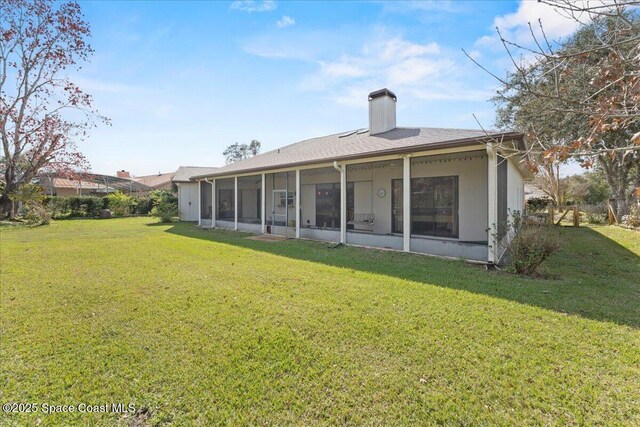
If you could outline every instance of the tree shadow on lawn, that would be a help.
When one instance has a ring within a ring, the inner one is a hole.
[[[307,240],[287,240],[276,242],[268,242],[249,239],[247,233],[222,230],[200,230],[192,223],[183,222],[170,225],[166,232],[182,236],[216,242],[301,260],[395,277],[403,279],[491,296],[600,321],[608,321],[640,329],[640,257],[623,246],[591,228],[583,227],[576,229],[567,227],[562,229],[564,243],[562,249],[545,263],[544,270],[557,279],[543,279],[527,278],[504,272],[487,271],[482,267],[470,265],[461,261],[452,261],[421,255],[346,246]]]

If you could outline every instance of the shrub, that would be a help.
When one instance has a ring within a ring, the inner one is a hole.
[[[532,224],[524,220],[523,216],[517,211],[512,213],[512,217],[506,224],[503,236],[497,236],[499,241],[503,242],[508,256],[508,262],[514,269],[516,273],[526,275],[535,275],[539,267],[546,259],[560,248],[560,239],[558,229],[554,226]]]
[[[548,205],[552,203],[551,199],[544,197],[538,197],[527,200],[526,207],[528,212],[534,214],[538,212],[543,211],[547,208]]]
[[[554,226],[540,225],[527,225],[522,228],[517,235],[515,235],[509,245],[509,251],[511,263],[518,274],[531,275],[535,275],[539,267],[546,259],[560,248],[560,240],[558,230]]]
[[[595,205],[589,205],[580,208],[586,213],[587,222],[591,224],[602,224],[607,221],[608,213],[608,209],[606,204],[599,204]]]
[[[103,203],[102,199],[98,197],[93,196],[91,197],[83,197],[83,212],[85,216],[90,217],[98,217],[102,208]]]
[[[35,226],[45,225],[50,223],[51,219],[51,215],[42,203],[28,202],[24,208],[24,220],[28,223]]]
[[[150,214],[156,217],[159,217],[161,222],[165,223],[174,222],[174,218],[178,216],[178,201],[176,196],[172,192],[165,190],[156,190],[151,193],[150,197],[153,202],[153,208]]]
[[[75,196],[69,197],[51,196],[47,196],[44,201],[44,205],[47,209],[53,218],[84,217],[98,217],[102,208],[104,202],[101,198],[93,196]]]
[[[640,227],[640,207],[639,205],[634,203],[630,208],[629,213],[630,214],[625,217],[625,225],[627,225],[633,227]]]
[[[136,202],[134,198],[121,192],[116,192],[110,194],[105,197],[106,208],[110,209],[113,216],[129,216],[132,212],[136,204]]]
[[[51,216],[44,207],[44,195],[41,187],[30,183],[22,185],[14,191],[12,192],[11,197],[13,200],[22,204],[23,219],[28,223],[32,225],[44,225],[50,222]]]
[[[135,206],[133,212],[136,215],[149,215],[153,207],[153,201],[151,197],[144,197],[142,198],[138,198]]]
[[[60,218],[66,211],[66,201],[62,198],[54,196],[46,196],[44,200],[44,206],[49,212],[53,218]]]

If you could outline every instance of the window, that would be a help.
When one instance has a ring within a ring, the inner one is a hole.
[[[411,179],[411,233],[417,235],[425,235],[457,238],[458,234],[458,176],[453,176],[443,177],[417,178]]]

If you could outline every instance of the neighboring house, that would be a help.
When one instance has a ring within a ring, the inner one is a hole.
[[[199,221],[198,209],[199,197],[199,183],[190,180],[193,176],[211,173],[218,169],[213,167],[204,167],[182,166],[174,173],[172,180],[178,188],[179,217],[183,221]]]
[[[137,197],[141,197],[147,194],[152,188],[129,178],[124,171],[119,171],[118,176],[114,176],[88,173],[79,174],[78,177],[71,178],[53,174],[41,174],[36,177],[36,183],[42,187],[45,195],[66,197],[73,196],[103,196],[118,191]]]
[[[502,252],[493,242],[496,225],[506,220],[509,211],[522,211],[524,206],[524,181],[529,178],[527,169],[514,158],[503,158],[497,150],[496,141],[524,149],[525,143],[522,133],[508,132],[488,134],[481,130],[396,127],[396,96],[386,88],[369,94],[369,127],[303,141],[191,177],[200,187],[199,225],[319,240],[468,259],[492,263],[499,262]]]
[[[153,190],[165,190],[172,191],[172,182],[175,172],[170,173],[166,173],[162,174],[160,173],[153,175],[135,177],[134,180],[149,187]]]
[[[525,195],[525,200],[536,199],[549,199],[549,196],[541,189],[531,182],[527,182],[524,187]]]

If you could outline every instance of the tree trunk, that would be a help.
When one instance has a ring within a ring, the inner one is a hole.
[[[610,158],[603,156],[598,157],[599,162],[602,167],[611,190],[614,200],[613,204],[618,222],[622,222],[622,216],[628,212],[628,208],[632,195],[629,189],[631,169],[633,164],[618,154],[615,158]]]
[[[9,196],[6,190],[0,197],[0,218],[7,219],[12,219],[14,216],[14,212],[13,203]]]

